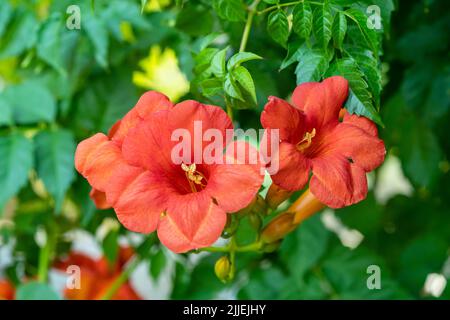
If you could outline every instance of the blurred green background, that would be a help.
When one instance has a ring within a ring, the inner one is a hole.
[[[199,54],[214,38],[211,47],[238,49],[245,20],[224,17],[209,1],[131,0],[90,1],[62,0],[0,0],[0,209],[0,279],[7,279],[16,286],[26,278],[33,278],[39,274],[43,249],[38,245],[39,229],[54,243],[48,264],[67,253],[74,244],[74,240],[65,236],[69,231],[82,230],[92,236],[107,258],[113,262],[117,257],[120,239],[135,239],[122,227],[110,227],[114,211],[97,211],[88,195],[91,187],[74,171],[73,158],[77,142],[97,132],[104,132],[130,109],[145,90],[152,89],[163,92],[174,100],[195,98],[203,102],[212,101],[195,86],[201,60]],[[445,0],[401,1],[353,1],[335,0],[336,5],[380,4],[383,18],[390,23],[383,31],[377,67],[382,87],[380,98],[380,114],[384,127],[379,129],[388,151],[385,164],[369,176],[370,191],[366,200],[357,205],[334,211],[328,209],[308,220],[282,243],[280,250],[273,253],[239,255],[237,280],[225,286],[215,278],[213,268],[217,254],[173,255],[153,241],[146,257],[146,275],[153,283],[148,297],[207,299],[222,297],[257,299],[413,299],[450,298],[450,233],[450,143],[449,136],[450,110],[450,13]],[[287,51],[268,35],[266,17],[257,15],[246,50],[262,56],[264,60],[252,61],[247,64],[255,82],[258,105],[251,108],[234,110],[236,126],[260,128],[259,115],[269,94],[287,98],[303,74],[293,65],[278,71]],[[369,265],[379,265],[381,270],[381,290],[368,290],[366,284]],[[74,12],[66,10],[73,4],[79,5],[81,15],[81,28],[71,30],[65,25]],[[243,225],[239,237],[251,237],[253,231]],[[99,237],[100,228],[108,230]]]

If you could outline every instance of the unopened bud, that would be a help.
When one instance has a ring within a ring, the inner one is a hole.
[[[258,231],[260,230],[262,225],[262,221],[261,217],[257,214],[255,213],[251,213],[249,216],[249,220],[251,225],[254,229]]]
[[[227,256],[223,256],[217,260],[214,267],[215,273],[219,280],[223,282],[227,282],[230,278],[231,272],[231,263],[228,257]]]
[[[273,243],[279,240],[284,238],[285,236],[296,228],[296,225],[293,223],[294,219],[294,213],[286,212],[281,214],[274,219],[264,228],[262,232],[261,237],[264,243]]]
[[[309,188],[289,207],[288,211],[295,213],[294,222],[297,225],[307,218],[321,210],[326,206],[320,202],[311,192]]]
[[[266,201],[270,208],[275,209],[283,202],[287,199],[292,195],[292,192],[290,191],[285,190],[273,183],[272,184],[271,186],[270,186],[266,196]]]

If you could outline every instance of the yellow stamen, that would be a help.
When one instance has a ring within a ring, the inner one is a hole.
[[[183,163],[181,165],[182,170],[185,172],[185,175],[189,183],[192,192],[197,192],[196,184],[203,188],[207,186],[201,181],[205,180],[207,182],[206,178],[203,174],[196,170],[196,166],[195,163],[188,165],[187,165]]]
[[[310,146],[312,142],[312,138],[314,138],[316,134],[316,130],[314,127],[311,132],[306,132],[303,138],[300,142],[298,142],[296,146],[299,151],[302,151],[306,149]]]

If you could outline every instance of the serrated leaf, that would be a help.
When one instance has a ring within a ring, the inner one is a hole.
[[[227,74],[225,78],[224,86],[224,90],[226,94],[233,98],[243,101],[244,101],[242,94],[234,79],[232,78],[230,74]]]
[[[349,113],[364,116],[383,126],[383,124],[379,115],[373,105],[372,96],[368,89],[368,85],[364,78],[364,74],[358,67],[357,63],[352,58],[346,58],[335,61],[327,74],[330,75],[340,75],[348,80],[350,88],[348,97],[345,106]]]
[[[335,47],[342,49],[342,45],[346,34],[347,28],[347,24],[346,17],[342,12],[338,12],[335,17],[333,22],[332,29],[332,35]]]
[[[268,29],[269,34],[276,42],[285,47],[289,36],[289,25],[288,21],[287,16],[284,10],[278,9],[270,14],[268,18],[267,31]]]
[[[0,207],[4,205],[7,200],[13,196],[27,183],[28,177],[28,171],[32,168],[33,160],[33,145],[31,140],[18,133],[13,133],[9,135],[0,137]]]
[[[213,5],[214,8],[219,17],[226,20],[236,22],[245,20],[246,12],[244,4],[241,0],[214,0]]]
[[[230,71],[231,70],[235,67],[247,61],[259,59],[262,59],[262,57],[253,53],[249,52],[239,52],[231,57],[228,61],[227,65],[227,69]]]
[[[309,38],[312,29],[313,17],[312,10],[310,4],[306,2],[298,3],[294,8],[293,13],[293,30],[301,37],[305,39]]]
[[[381,88],[382,90],[381,81],[381,71],[377,60],[371,51],[361,47],[356,47],[354,46],[346,48],[346,52],[355,60],[359,67],[362,71],[367,79],[367,82],[374,99],[376,108],[379,109],[380,102]]]
[[[164,253],[161,249],[151,258],[150,263],[150,272],[153,279],[157,279],[165,267],[166,265],[166,258]]]
[[[378,56],[379,44],[378,35],[374,29],[369,29],[367,26],[367,21],[368,17],[364,13],[359,10],[351,8],[345,11],[346,15],[348,15],[355,23],[360,31],[366,42],[369,48],[373,51],[376,56]]]
[[[256,92],[255,85],[252,77],[250,73],[246,68],[242,66],[238,66],[232,71],[232,75],[245,91],[251,95],[252,99],[255,104],[257,103]]]
[[[314,30],[317,42],[324,48],[326,48],[332,36],[332,23],[333,17],[331,9],[328,3],[326,1],[322,6],[318,6],[314,11],[313,17],[314,21]]]
[[[15,122],[21,124],[30,124],[42,121],[47,121],[49,122],[54,120],[56,112],[56,103],[54,98],[47,88],[43,87],[39,82],[29,81],[18,85],[7,87],[3,93],[3,98],[5,102],[9,104],[13,112],[13,117]],[[32,102],[34,101],[39,102],[38,104]]]
[[[36,166],[38,177],[43,180],[45,186],[48,191],[55,199],[55,209],[57,213],[60,209],[66,192],[75,177],[73,156],[75,152],[75,142],[71,132],[63,129],[43,131],[34,137],[36,157]]]
[[[328,68],[329,65],[328,58],[325,53],[321,50],[317,49],[311,49],[306,46],[302,46],[299,50],[301,51],[298,60],[299,62],[297,66],[295,71],[297,78],[297,84],[314,81],[320,81],[322,77]]]
[[[288,48],[286,56],[282,62],[279,71],[280,71],[288,67],[292,64],[298,61],[299,58],[302,52],[300,48],[303,43],[303,41],[299,40],[291,42],[288,43]]]
[[[225,48],[217,52],[212,59],[211,64],[211,71],[214,75],[218,77],[222,77],[225,75],[226,71],[226,55],[228,48],[228,47]]]

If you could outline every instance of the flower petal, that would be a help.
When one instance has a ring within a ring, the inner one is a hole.
[[[324,147],[326,153],[337,153],[344,156],[362,168],[367,172],[372,171],[383,163],[386,152],[384,142],[376,136],[368,134],[365,130],[351,124],[343,122],[345,123],[340,123],[324,137],[326,147]]]
[[[243,141],[237,141],[228,146],[224,159],[224,163],[211,166],[208,182],[207,186],[205,190],[217,201],[219,206],[226,212],[235,212],[249,205],[257,193],[264,179],[264,170],[261,169],[261,165],[258,158],[259,155],[257,150],[249,144]],[[241,150],[244,156],[239,160]]]
[[[308,181],[310,169],[310,161],[301,152],[297,150],[295,145],[287,142],[281,142],[279,146],[279,152],[274,154],[272,158],[271,166],[278,166],[278,170],[276,174],[272,175],[272,179],[275,184],[284,189],[290,191],[294,191],[302,189]]]
[[[191,149],[192,155],[199,151],[203,152],[205,148],[210,142],[202,140],[204,133],[209,129],[219,130],[222,139],[221,142],[224,149],[231,137],[227,137],[227,129],[234,129],[231,121],[227,114],[219,107],[210,105],[205,105],[193,100],[188,100],[177,104],[174,108],[169,111],[169,125],[171,133],[175,130],[180,129],[186,129],[190,133],[191,141]]]
[[[93,187],[91,191],[89,194],[90,198],[92,199],[95,204],[96,208],[101,209],[107,209],[111,207],[108,203],[106,199],[106,195],[105,193],[94,188]]]
[[[81,142],[77,147],[75,155],[75,166],[78,172],[79,172],[87,179],[91,186],[100,191],[104,191],[106,186],[109,184],[111,178],[116,172],[120,171],[123,167],[128,165],[123,158],[119,147],[114,143],[109,140],[107,136],[101,133],[99,133]]]
[[[376,126],[372,121],[365,117],[356,115],[357,114],[351,114],[346,111],[345,111],[343,119],[343,123],[350,124],[355,126],[358,127],[363,130],[368,134],[374,136],[378,136],[378,131]]]
[[[327,78],[320,83],[305,83],[298,86],[295,90],[292,98],[295,106],[301,110],[303,110],[307,119],[309,129],[315,128],[318,129],[330,124],[337,124],[339,117],[339,112],[348,95],[348,82],[345,78],[338,76],[332,76],[334,77]]]
[[[367,194],[367,181],[365,171],[357,165],[350,163],[345,157],[337,155],[331,155],[327,157],[317,158],[313,159],[313,175],[310,184],[310,190],[322,203],[332,208],[339,208],[356,203],[364,199]]]
[[[226,221],[226,213],[218,206],[217,206],[206,192],[198,192],[174,197],[168,201],[168,207],[166,216],[160,222],[158,229],[158,236],[161,242],[168,248],[176,253],[182,253],[193,249],[200,248],[212,245],[220,236],[224,228]]]
[[[141,120],[145,119],[153,113],[162,110],[167,110],[173,107],[172,102],[164,95],[158,92],[154,91],[148,91],[142,95],[134,107],[124,116],[119,125],[115,124],[112,129],[113,140],[120,145],[121,145],[123,141],[129,130],[137,125]],[[117,125],[117,128],[113,128]]]
[[[279,129],[279,134],[280,140],[296,143],[303,138],[304,130],[304,116],[303,112],[296,108],[295,108],[285,101],[276,97],[270,96],[268,102],[265,106],[260,118],[263,128],[268,129]]]
[[[142,233],[149,233],[156,230],[161,215],[165,210],[167,198],[171,190],[164,178],[155,175],[150,172],[134,167],[129,167],[128,170],[120,172],[115,176],[114,181],[106,190],[108,202],[113,204],[114,209],[119,220],[126,228],[132,231]]]

